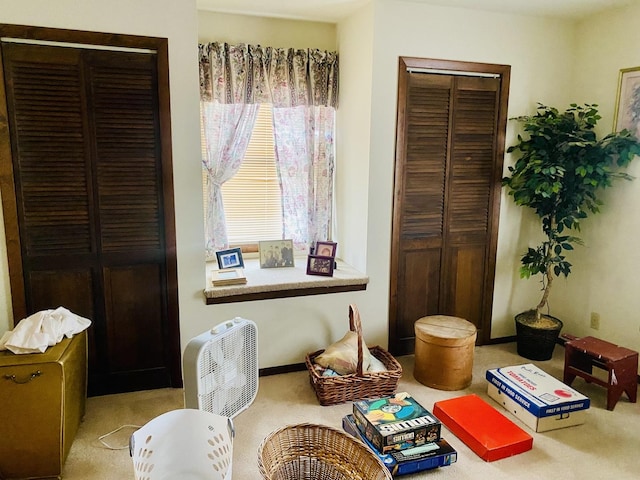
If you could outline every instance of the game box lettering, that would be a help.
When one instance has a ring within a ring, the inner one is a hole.
[[[526,364],[487,370],[486,377],[488,384],[488,395],[530,428],[538,432],[542,432],[565,427],[578,425],[584,423],[590,403],[589,398],[583,395],[532,364]]]
[[[388,453],[395,450],[402,450],[419,446],[440,440],[441,430],[441,422],[405,391],[391,396],[353,402],[353,413],[356,424],[363,434],[380,453]]]
[[[350,414],[342,418],[343,429],[348,433],[364,442],[382,461],[394,477],[450,465],[457,461],[457,452],[447,441],[442,438],[436,442],[428,443],[418,447],[408,449],[384,454],[379,452],[362,433],[357,426],[354,417]]]

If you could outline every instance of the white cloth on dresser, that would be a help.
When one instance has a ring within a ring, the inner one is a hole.
[[[21,320],[12,331],[5,332],[0,339],[0,350],[9,350],[16,354],[42,353],[49,347],[61,342],[65,336],[69,338],[76,334],[90,327],[91,321],[85,318],[75,314],[63,307],[59,307],[54,310],[43,310]]]

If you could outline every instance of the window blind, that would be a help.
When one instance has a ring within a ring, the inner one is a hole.
[[[282,238],[282,218],[281,195],[276,166],[271,104],[261,104],[249,144],[241,167],[234,177],[223,184],[222,190],[229,245],[250,245],[262,240],[272,240]],[[205,207],[205,220],[206,222],[208,188],[206,172],[203,167],[203,195]],[[204,141],[202,147],[204,152]]]

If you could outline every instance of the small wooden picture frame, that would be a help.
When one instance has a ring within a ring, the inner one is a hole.
[[[228,268],[230,269],[213,270],[211,280],[213,286],[219,286],[234,285],[243,284],[247,283],[247,281],[243,268]]]
[[[307,263],[307,275],[333,276],[335,259],[329,256],[325,256],[309,255]]]
[[[619,132],[624,129],[628,130],[636,136],[640,133],[640,67],[633,67],[620,70],[618,82],[618,89],[614,117],[614,132]]]
[[[336,257],[337,244],[336,242],[324,241],[317,241],[313,254],[316,256]]]
[[[241,248],[233,248],[229,249],[218,251],[216,253],[217,260],[219,269],[240,268],[244,268],[243,258],[242,257]]]

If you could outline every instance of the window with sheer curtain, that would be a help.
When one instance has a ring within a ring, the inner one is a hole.
[[[211,43],[199,45],[203,184],[205,207],[206,247],[208,256],[231,245],[256,246],[258,241],[291,238],[297,250],[303,250],[317,241],[329,239],[332,213],[333,177],[335,154],[335,111],[337,100],[338,56],[332,52]]]
[[[255,250],[258,241],[276,239],[280,237],[282,232],[282,218],[281,195],[276,166],[272,119],[272,104],[260,104],[254,127],[241,165],[237,173],[221,186],[222,195],[225,212],[225,221],[229,246],[241,246],[246,252]],[[203,192],[205,216],[205,223],[207,218],[208,178],[207,171],[203,166]],[[202,141],[203,151],[206,142]]]

